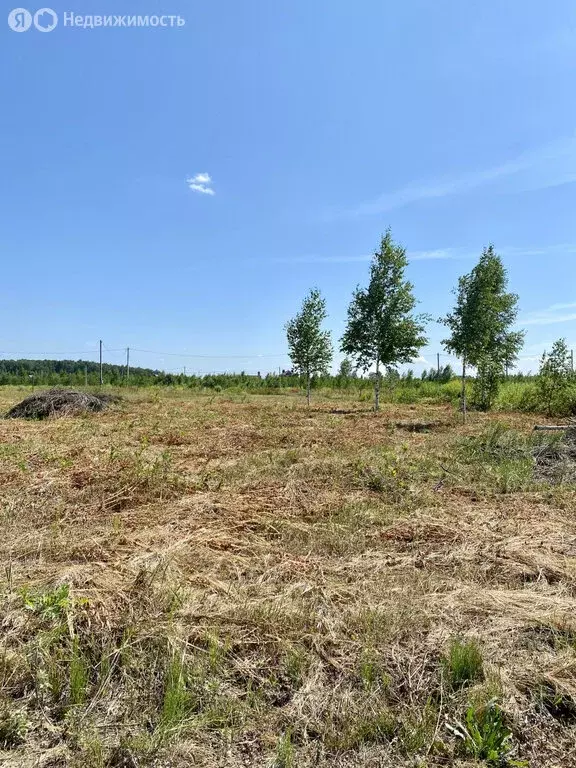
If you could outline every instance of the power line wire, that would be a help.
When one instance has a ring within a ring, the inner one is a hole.
[[[154,354],[168,356],[172,356],[205,359],[239,359],[262,358],[266,358],[289,357],[288,353],[264,354],[258,354],[258,353],[243,355],[232,354],[224,355],[226,354],[213,355],[197,354],[170,352],[159,351],[139,349],[140,348],[130,347],[131,350],[138,352],[149,354]]]
[[[225,359],[236,360],[254,360],[278,358],[289,358],[288,352],[267,354],[254,353],[244,355],[232,354],[219,354],[211,355],[182,352],[172,352],[129,347],[132,351],[146,354],[204,360],[221,360]],[[38,352],[10,351],[0,351],[0,356],[11,356],[12,360],[17,356],[31,356],[40,355],[44,357],[51,355],[55,357],[64,357],[73,355],[90,356],[98,356],[98,349],[82,349],[84,350],[51,352],[44,351]],[[457,355],[444,352],[437,352],[435,347],[425,347],[419,351],[419,356],[430,355],[437,355],[441,358],[455,360],[459,359]],[[104,351],[110,354],[125,354],[127,347],[109,348],[103,344]],[[519,355],[517,360],[534,361],[541,359],[539,354],[533,355]],[[414,363],[418,361],[410,361]]]

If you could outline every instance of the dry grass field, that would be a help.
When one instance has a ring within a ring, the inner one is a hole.
[[[394,405],[372,414],[367,403],[318,399],[310,409],[296,396],[199,395],[143,390],[129,394],[108,412],[39,422],[0,420],[1,550],[0,765],[13,767],[138,768],[146,766],[275,767],[522,766],[556,768],[576,766],[576,485],[534,479],[532,416],[473,414],[464,428],[450,406]],[[25,392],[7,388],[0,392],[2,413],[25,396]],[[425,421],[423,432],[410,426]]]

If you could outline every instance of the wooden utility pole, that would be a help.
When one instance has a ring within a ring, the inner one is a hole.
[[[129,382],[130,368],[130,349],[128,346],[126,349],[126,379],[127,383]]]
[[[87,388],[88,384],[88,366],[86,362],[85,367],[85,385]]]
[[[440,353],[437,353],[437,372],[439,378],[440,372]]]
[[[99,342],[99,370],[100,384],[102,387],[103,383],[103,371],[102,352],[102,348],[103,344],[101,339]]]

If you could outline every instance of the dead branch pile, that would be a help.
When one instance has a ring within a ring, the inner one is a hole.
[[[559,483],[566,482],[574,482],[576,478],[576,423],[572,420],[566,428],[564,435],[561,440],[543,444],[534,448],[535,470],[535,476],[537,480]]]
[[[119,397],[105,394],[95,394],[69,389],[54,389],[42,392],[35,393],[16,405],[6,414],[5,418],[19,418],[40,420],[52,417],[72,416],[90,412],[97,412],[106,410],[110,402],[118,401]]]

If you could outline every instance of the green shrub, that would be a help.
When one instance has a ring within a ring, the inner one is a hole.
[[[510,381],[503,384],[497,397],[494,406],[496,410],[511,411],[536,412],[539,410],[539,401],[537,388],[535,382],[525,381]]]
[[[573,400],[570,390],[574,390],[574,375],[572,369],[571,358],[565,339],[559,339],[553,344],[551,352],[548,356],[543,355],[537,380],[539,401],[545,408],[547,415],[564,415],[570,412],[570,405]]]

